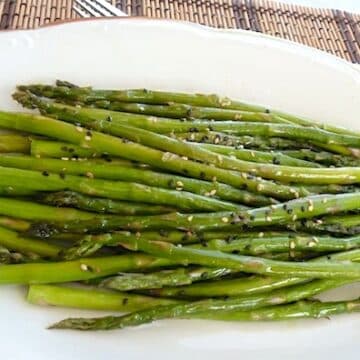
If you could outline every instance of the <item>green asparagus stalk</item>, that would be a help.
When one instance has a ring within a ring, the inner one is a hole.
[[[0,284],[45,284],[69,282],[87,280],[116,274],[120,272],[137,271],[141,271],[145,269],[153,269],[173,265],[177,265],[165,259],[156,258],[141,254],[125,254],[127,255],[110,256],[94,258],[85,258],[72,261],[39,263],[8,265],[0,266]]]
[[[42,140],[31,140],[31,155],[37,158],[43,157],[48,158],[61,158],[78,159],[95,158],[99,157],[104,156],[102,153],[98,153],[95,149],[90,149],[81,147],[76,145],[63,142],[56,141]],[[131,164],[123,159],[123,167]],[[111,161],[111,157],[107,158]]]
[[[20,233],[25,232],[29,230],[31,226],[31,223],[27,221],[19,219],[8,217],[0,216],[0,226]]]
[[[300,187],[305,188],[308,192],[316,194],[332,194],[347,193],[351,193],[360,191],[360,188],[356,185],[340,185],[336,184],[320,185],[298,184]]]
[[[0,135],[0,153],[24,153],[28,154],[30,151],[30,140],[28,137],[19,135],[11,134],[3,134],[5,135]]]
[[[61,247],[55,245],[49,244],[43,241],[24,237],[20,236],[17,232],[7,229],[3,227],[0,227],[0,246],[3,246],[10,250],[28,253],[34,253],[43,256],[53,258],[57,257],[62,249]]]
[[[249,295],[267,292],[293,285],[302,284],[309,281],[306,279],[295,277],[276,277],[260,276],[250,276],[246,278],[225,279],[220,281],[214,281],[203,283],[195,283],[188,286],[170,287],[149,290],[146,292],[152,296],[183,298],[203,298],[229,296],[234,296]],[[354,251],[341,252],[323,257],[316,258],[309,261],[321,262],[325,260],[346,261],[359,261],[359,250],[352,250]]]
[[[217,229],[224,230],[222,229],[237,231],[246,227],[267,227],[273,225],[286,225],[297,220],[314,218],[318,216],[339,213],[357,209],[359,205],[360,192],[350,194],[326,195],[319,195],[293,200],[283,204],[273,205],[267,207],[245,210],[237,212],[224,212],[200,214],[185,214],[175,213],[142,217],[140,216],[114,217],[95,217],[90,221],[86,221],[69,222],[61,224],[57,222],[55,229],[61,230],[67,232],[83,232],[85,228],[87,231],[103,229],[102,231],[121,229],[135,230],[152,229],[177,229],[193,231],[205,231]]]
[[[232,272],[230,270],[225,268],[221,269],[201,268],[179,268],[171,270],[164,270],[148,274],[130,273],[125,273],[112,277],[107,278],[100,282],[99,286],[120,291],[140,290],[145,289],[161,288],[165,286],[178,286],[191,284],[198,281],[202,281],[219,278]]]
[[[301,142],[301,144],[295,140],[285,139],[277,137],[271,137],[249,136],[246,135],[242,136],[231,135],[231,134],[212,131],[207,131],[205,132],[197,132],[175,133],[168,133],[173,137],[191,142],[206,144],[229,146],[241,149],[245,148],[248,149],[255,149],[263,151],[286,150],[302,149],[304,146],[311,149],[315,148],[313,144]]]
[[[108,129],[115,125],[125,124],[131,126],[152,131],[163,134],[181,132],[189,132],[191,128],[197,131],[206,131],[211,130],[223,132],[223,131],[240,135],[272,136],[293,139],[300,139],[312,142],[343,146],[360,147],[360,136],[348,135],[330,132],[319,128],[307,127],[285,124],[271,123],[228,121],[215,122],[207,120],[198,120],[182,122],[173,119],[150,117],[144,115],[140,115],[104,110],[100,109],[75,107],[43,100],[27,93],[18,92],[13,95],[14,99],[21,103],[23,106],[32,108],[37,107],[44,114],[58,118],[67,121],[85,123],[98,131],[100,127]],[[112,118],[111,124],[106,120]]]
[[[280,152],[269,152],[245,149],[234,149],[234,147],[209,144],[201,144],[201,146],[208,150],[239,158],[240,159],[248,161],[264,163],[270,163],[293,166],[317,167],[321,166],[319,165],[293,157],[285,155]],[[61,158],[97,158],[101,157],[110,162],[112,160],[108,155],[99,153],[94,149],[87,149],[65,143],[42,140],[31,140],[31,155],[38,158],[40,157]],[[123,159],[124,166],[130,166],[132,165]],[[118,158],[116,162],[120,161]]]
[[[39,204],[32,202],[9,198],[0,198],[0,214],[6,217],[13,217],[14,219],[3,218],[4,223],[0,222],[1,225],[8,228],[15,227],[19,227],[19,229],[28,229],[28,223],[16,219],[37,221],[57,221],[64,222],[72,220],[74,221],[87,220],[91,220],[94,216],[94,214],[81,211],[74,209],[63,209]],[[5,226],[7,222],[9,226]]]
[[[288,114],[275,110],[271,110],[262,106],[246,103],[212,94],[208,95],[204,94],[190,94],[171,92],[164,92],[145,89],[113,90],[94,90],[89,87],[75,87],[69,88],[66,82],[59,81],[57,87],[34,85],[19,87],[21,91],[29,91],[39,95],[57,99],[64,99],[84,103],[91,103],[95,101],[126,102],[152,104],[184,104],[201,107],[205,107],[243,111],[258,112],[275,115],[276,117],[298,125],[315,127],[341,134],[347,134],[351,135],[355,132],[344,128],[326,124],[322,124],[301,117]]]
[[[191,106],[186,104],[179,104],[172,103],[165,105],[155,105],[138,103],[120,102],[112,102],[104,100],[106,101],[98,101],[87,103],[82,103],[76,102],[77,105],[91,106],[97,108],[101,108],[109,110],[130,113],[143,114],[169,118],[186,119],[208,119],[222,121],[226,120],[239,121],[261,122],[282,123],[288,123],[288,121],[275,115],[262,112],[255,112],[236,110],[219,109],[215,108]],[[57,101],[62,102],[62,98],[56,98]]]
[[[268,307],[251,311],[219,311],[221,312],[213,311],[197,314],[193,317],[198,318],[225,321],[263,321],[286,320],[302,318],[315,318],[315,319],[332,316],[338,314],[351,313],[360,311],[360,300],[329,302],[322,302],[314,300],[303,300],[293,304]]]
[[[335,233],[346,235],[351,235],[360,234],[360,214],[350,214],[348,215],[344,215],[330,216],[319,219],[303,221],[299,222],[301,223],[294,224],[294,228],[301,228],[306,229],[312,231]]]
[[[186,265],[190,264],[220,268],[226,268],[247,273],[264,274],[320,278],[360,278],[360,264],[347,264],[343,262],[324,262],[320,263],[316,262],[284,262],[249,256],[227,254],[219,251],[195,249],[188,247],[180,247],[171,243],[145,240],[141,238],[123,237],[120,243],[129,250],[135,251],[139,250],[154,256],[168,259]]]
[[[225,239],[218,239],[210,240],[199,245],[193,245],[190,247],[237,253],[248,255],[255,255],[260,256],[267,253],[275,253],[303,251],[310,251],[316,253],[326,253],[350,250],[355,249],[360,247],[360,235],[347,238],[340,238],[328,236],[320,236],[291,234],[286,236],[282,236],[250,238],[237,238],[229,240]]]
[[[45,305],[85,309],[126,312],[139,310],[155,306],[182,303],[178,300],[154,298],[148,296],[109,291],[90,288],[47,285],[30,285],[26,300],[30,303],[43,306]]]
[[[312,162],[299,159],[289,156],[285,155],[280,152],[267,152],[255,150],[243,149],[235,149],[229,146],[216,145],[212,144],[198,144],[203,148],[210,151],[228,156],[236,157],[237,159],[252,162],[263,163],[267,163],[279,165],[295,166],[304,167],[320,167],[320,165]]]
[[[189,211],[193,210],[204,211],[234,210],[242,208],[238,205],[218,200],[210,197],[202,196],[187,192],[157,188],[148,186],[142,184],[98,179],[93,179],[93,174],[89,178],[77,176],[51,173],[45,170],[41,172],[4,167],[0,167],[0,185],[7,186],[13,185],[20,187],[24,184],[28,188],[34,191],[62,191],[67,189],[84,194],[119,200],[150,203],[162,205],[176,206],[177,208]]]
[[[124,157],[131,160],[140,161],[168,171],[187,175],[199,179],[217,181],[240,188],[246,188],[257,193],[269,195],[274,197],[287,199],[302,195],[308,192],[296,190],[291,187],[277,184],[250,176],[241,176],[236,172],[228,171],[185,159],[170,153],[157,150],[137,144],[122,141],[119,139],[108,135],[96,132],[86,133],[83,128],[52,119],[31,114],[0,112],[0,127],[20,130],[51,137],[86,147],[93,147],[110,155]]]
[[[259,195],[243,190],[237,189],[231,186],[216,182],[211,182],[189,178],[182,176],[167,174],[144,169],[124,167],[117,163],[99,163],[92,161],[70,161],[54,159],[42,159],[23,156],[14,156],[0,155],[0,166],[11,167],[22,169],[46,171],[61,174],[64,178],[66,174],[92,176],[98,179],[117,180],[129,182],[134,182],[151,186],[162,188],[188,192],[209,197],[218,197],[224,200],[239,202],[255,206],[276,203],[274,199]]]
[[[35,192],[29,189],[27,189],[24,187],[4,186],[0,186],[0,196],[10,196],[17,197],[30,196],[34,196],[35,194]]]
[[[167,318],[184,318],[195,317],[200,314],[212,312],[254,311],[265,307],[290,303],[308,298],[326,290],[331,289],[349,283],[349,280],[339,279],[323,279],[313,281],[307,284],[276,290],[269,293],[251,295],[222,299],[206,299],[188,303],[176,305],[158,306],[135,312],[122,316],[111,316],[96,318],[71,318],[63,320],[50,326],[50,329],[99,330],[104,330],[119,329],[132,326],[136,326]]]
[[[134,203],[122,201],[117,201],[109,199],[97,198],[85,196],[81,194],[69,191],[65,191],[63,192],[41,194],[37,199],[43,203],[54,206],[63,207],[73,207],[84,210],[100,213],[105,213],[127,215],[148,215],[168,213],[175,211],[174,208],[167,207],[159,205],[153,205],[142,203]]]
[[[0,246],[0,265],[9,264],[29,263],[32,262],[41,261],[41,259],[39,255],[34,253],[22,253],[11,251],[8,249],[2,246]]]
[[[338,167],[351,166],[355,167],[360,166],[360,161],[353,157],[348,156],[338,155],[325,151],[321,151],[319,152],[308,149],[301,149],[299,150],[287,150],[283,153],[291,157],[307,161],[315,162],[329,166],[333,165]]]
[[[93,109],[63,108],[64,105],[57,106],[52,104],[41,103],[40,106],[44,106],[47,109],[55,107],[55,116],[67,121],[76,122],[99,131],[103,131],[118,136],[124,137],[133,141],[155,148],[162,150],[167,151],[193,159],[211,163],[220,168],[250,173],[270,179],[278,180],[284,182],[294,182],[322,184],[336,183],[343,184],[358,182],[360,178],[360,169],[352,168],[324,169],[280,166],[270,164],[258,164],[220,155],[207,150],[190,143],[185,143],[181,141],[145,130],[143,128],[153,130],[152,128],[128,122],[129,125],[135,125],[141,127],[136,129],[134,127],[123,125],[123,120],[116,121],[111,114],[99,114]],[[268,126],[266,133],[272,135],[278,135],[272,132],[275,126],[281,126],[277,124],[273,125],[256,123],[257,128],[253,129],[249,124],[245,123],[237,124],[238,125],[249,125],[246,129],[255,133],[262,126]],[[334,137],[345,137],[344,135],[328,134],[323,133],[324,137],[317,138],[317,141],[333,144],[339,143],[341,145],[341,140],[337,141]],[[299,128],[299,132],[322,131],[317,129],[307,128]],[[354,137],[354,143],[350,143],[343,142],[344,145],[352,145],[356,146],[356,141],[360,145],[360,138]],[[291,130],[283,128],[284,134],[291,134]],[[110,122],[106,121],[109,116],[114,119]],[[150,123],[158,124],[158,122],[153,121]],[[301,135],[296,137],[302,139]],[[94,110],[94,114],[90,113]]]
[[[317,280],[272,291],[268,293],[248,295],[216,300],[217,299],[208,299],[178,306],[161,306],[150,308],[148,311],[138,312],[120,317],[107,317],[95,319],[67,319],[53,325],[51,328],[67,328],[83,330],[93,330],[122,328],[128,326],[134,326],[166,318],[175,317],[186,317],[214,310],[219,311],[244,311],[253,310],[264,307],[289,303],[312,297],[324,291],[350,283],[353,280],[335,279],[324,279],[322,280]],[[360,251],[356,250],[334,255],[338,260],[345,260],[360,261]],[[303,280],[297,279],[298,283]]]

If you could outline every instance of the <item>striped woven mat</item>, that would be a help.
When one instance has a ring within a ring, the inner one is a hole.
[[[123,0],[119,1],[109,0],[112,4],[117,6],[129,15],[184,20],[221,28],[240,28],[265,33],[295,41],[321,49],[355,63],[360,63],[360,15],[337,10],[325,9],[312,9],[299,6],[282,4],[266,0]],[[76,18],[77,16],[72,10],[73,0],[0,0],[0,29],[9,29],[32,28],[53,22]]]

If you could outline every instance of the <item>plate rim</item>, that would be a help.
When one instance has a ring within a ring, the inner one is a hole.
[[[357,71],[360,76],[360,64],[354,63],[335,55],[309,45],[283,38],[277,37],[272,35],[251,30],[246,30],[239,28],[217,28],[185,20],[181,20],[160,18],[151,18],[143,16],[114,16],[110,17],[96,17],[82,18],[66,19],[50,23],[47,23],[35,28],[25,29],[4,29],[0,31],[0,37],[2,33],[17,32],[32,32],[44,30],[54,27],[65,26],[69,24],[88,23],[98,21],[110,21],[115,20],[120,21],[158,23],[159,22],[179,25],[197,30],[208,32],[208,33],[237,34],[248,37],[259,38],[269,41],[275,42],[295,48],[300,50],[311,51],[318,55],[340,63],[345,66]]]

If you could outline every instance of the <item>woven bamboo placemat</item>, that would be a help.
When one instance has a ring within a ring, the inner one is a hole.
[[[321,49],[355,63],[360,63],[360,15],[337,10],[325,9],[311,9],[306,7],[291,5],[265,0],[117,0],[109,0],[112,4],[117,6],[129,15],[192,21],[197,23],[220,28],[238,28],[260,32],[295,41]],[[53,22],[69,19],[78,18],[72,10],[73,0],[0,0],[0,29],[9,29],[32,28]]]

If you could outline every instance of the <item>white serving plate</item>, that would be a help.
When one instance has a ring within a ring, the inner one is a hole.
[[[360,72],[352,65],[340,59],[308,47],[250,32],[217,30],[186,23],[127,18],[76,22],[30,31],[0,32],[0,109],[19,109],[9,96],[17,83],[50,82],[56,79],[66,79],[80,84],[106,88],[141,87],[183,91],[214,92],[251,102],[262,104],[322,121],[360,129]],[[359,359],[360,314],[339,316],[331,320],[305,320],[277,323],[229,323],[202,321],[169,320],[128,330],[86,333],[44,330],[48,324],[69,316],[101,315],[93,312],[31,306],[26,303],[24,290],[18,287],[0,287],[0,320],[1,358],[5,360],[41,359],[69,359],[86,360],[109,359],[212,359],[312,359]],[[346,292],[350,296],[360,296],[360,288],[352,287]]]

